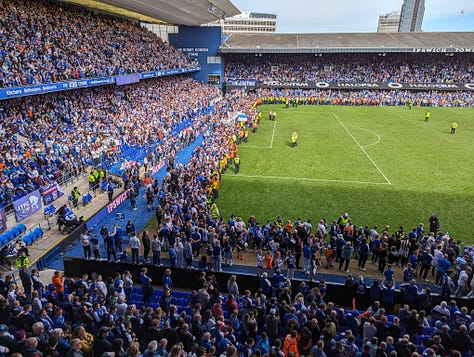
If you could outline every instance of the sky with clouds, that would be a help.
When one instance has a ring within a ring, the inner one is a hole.
[[[236,7],[243,11],[270,13],[277,15],[277,32],[284,33],[364,32],[376,32],[379,15],[394,11],[400,10],[404,0],[288,0],[231,0]],[[422,30],[426,32],[451,31],[474,31],[474,0],[425,0],[425,12]],[[464,15],[460,12],[464,9]]]

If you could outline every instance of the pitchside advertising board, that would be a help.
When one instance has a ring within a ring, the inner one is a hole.
[[[0,208],[0,233],[3,233],[7,228],[7,220],[4,209],[2,208]]]
[[[36,190],[25,196],[13,202],[15,212],[17,221],[19,222],[26,218],[30,216],[42,208],[41,195],[39,190]]]
[[[41,196],[42,196],[44,205],[48,205],[56,200],[64,194],[60,188],[60,187],[55,180],[54,182],[48,184],[44,186],[39,189]]]
[[[64,194],[61,190],[59,186],[56,181],[44,186],[39,189],[28,194],[13,202],[14,212],[15,210],[16,220],[19,222],[25,219],[33,214],[42,208],[41,198],[43,199],[44,205],[48,205],[57,199]],[[2,208],[0,211],[0,232],[6,229],[6,224],[5,214]],[[4,223],[1,222],[5,221]]]
[[[199,71],[199,67],[192,67],[188,68],[174,69],[140,73],[110,77],[97,78],[78,80],[67,81],[47,84],[29,85],[29,86],[6,88],[0,88],[0,100],[26,96],[49,93],[60,91],[79,89],[112,84],[121,85],[136,83],[143,79],[154,78]]]
[[[128,190],[125,190],[119,195],[110,203],[105,207],[98,212],[91,218],[86,222],[86,229],[89,230],[93,229],[96,225],[100,223],[106,216],[115,212],[128,198]]]
[[[430,90],[453,91],[474,91],[474,83],[407,83],[385,82],[375,82],[371,83],[357,82],[322,82],[308,81],[296,82],[274,81],[260,81],[249,79],[237,79],[235,80],[228,80],[225,85],[229,88],[245,87],[248,88],[285,88],[308,89],[350,89],[361,90],[365,89],[372,90]]]

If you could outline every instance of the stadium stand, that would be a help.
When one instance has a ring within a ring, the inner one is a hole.
[[[115,75],[166,69],[184,68],[190,66],[190,62],[183,53],[170,47],[154,34],[126,20],[115,17],[95,14],[87,9],[54,1],[4,0],[0,11],[2,35],[0,41],[1,50],[0,63],[0,87],[11,87],[93,77],[105,77]]]
[[[386,278],[380,287],[348,276],[344,286],[349,308],[332,303],[324,281],[296,284],[289,274],[295,262],[287,251],[300,249],[308,278],[321,250],[322,228],[308,235],[308,222],[276,222],[260,225],[254,218],[223,220],[211,198],[218,196],[220,176],[231,163],[240,140],[245,140],[245,132],[259,119],[256,104],[299,98],[304,104],[403,105],[410,101],[423,105],[472,106],[472,92],[410,91],[297,91],[284,88],[261,89],[247,95],[237,89],[218,102],[219,89],[180,75],[121,87],[103,87],[2,101],[1,162],[2,204],[6,204],[51,181],[101,167],[122,176],[128,188],[138,193],[142,185],[139,170],[145,158],[168,161],[168,172],[161,186],[155,179],[148,183],[160,205],[156,215],[160,225],[154,244],[170,254],[171,268],[160,280],[151,281],[147,273],[160,263],[141,260],[142,275],[133,277],[129,272],[115,272],[111,277],[95,273],[75,280],[56,271],[50,281],[42,280],[36,269],[29,270],[27,247],[45,234],[40,227],[28,231],[21,223],[1,234],[2,258],[20,270],[18,281],[12,273],[0,278],[0,353],[9,356],[54,356],[95,357],[118,356],[294,357],[311,355],[315,357],[473,356],[474,313],[462,305],[470,300],[449,300],[451,295],[472,297],[474,286],[465,279],[472,276],[473,247],[464,247],[448,235],[425,235],[422,228],[414,236],[381,230],[381,242],[401,250],[403,241],[409,243],[407,261],[402,264],[409,278],[431,268],[431,259],[439,262],[434,268],[444,301],[434,305],[428,288],[421,291],[409,279],[402,284],[402,301],[394,301],[389,269],[383,271]],[[189,66],[188,59],[143,29],[123,20],[52,1],[2,0],[0,18],[2,24],[1,79],[4,87]],[[257,56],[233,56],[226,70],[228,79],[253,78],[283,81],[317,80],[340,81],[420,81],[458,83],[472,81],[472,57],[459,55],[451,57],[398,55],[393,58],[370,54],[303,56],[290,62],[288,55]],[[239,52],[238,41],[254,50],[309,52],[319,45],[346,51],[371,45],[386,50],[430,45],[447,46],[454,39],[461,46],[472,46],[472,34],[417,34],[384,35],[256,36],[251,40],[232,36],[229,43]],[[211,273],[219,274],[222,264],[232,265],[234,250],[244,250],[247,243],[272,251],[276,266],[260,267],[259,291],[238,290],[246,284],[231,277],[225,289]],[[358,249],[362,238],[378,233],[358,229],[356,237],[344,234],[342,221],[330,228],[329,241],[343,259],[342,248],[350,239]],[[175,290],[172,270],[185,268],[203,271],[192,292]],[[198,133],[203,135],[202,145],[197,147],[188,165],[173,165],[172,158],[183,143],[189,143]],[[107,244],[107,255],[116,249],[114,232],[103,232],[104,239],[93,242],[87,231],[80,237],[84,247]],[[228,113],[244,112],[250,120],[246,129],[224,119]],[[40,213],[48,217],[57,213],[73,215],[67,205],[57,209],[51,204]],[[383,250],[373,243],[369,248],[373,258]],[[456,283],[445,273],[453,265]],[[279,270],[286,264],[287,277]]]
[[[5,205],[49,182],[64,179],[62,176],[79,174],[89,165],[97,166],[101,164],[107,169],[112,169],[113,164],[119,162],[119,168],[123,160],[142,161],[147,154],[157,148],[157,155],[165,155],[181,133],[187,126],[198,125],[192,121],[203,115],[212,98],[217,95],[218,90],[196,82],[188,78],[174,79],[151,80],[125,88],[109,88],[89,89],[72,92],[30,97],[6,101],[0,118],[4,122],[2,166],[3,170],[1,201]],[[160,128],[157,137],[155,128]],[[35,130],[31,131],[31,125],[35,125]],[[120,170],[113,171],[118,174]]]
[[[44,327],[44,346],[35,346],[41,350],[49,346],[49,338],[57,327],[63,331],[73,331],[72,336],[62,338],[62,343],[52,346],[63,354],[75,344],[85,353],[91,348],[96,352],[106,353],[117,350],[112,346],[118,344],[130,355],[133,349],[155,351],[154,341],[159,341],[162,355],[184,353],[231,355],[305,355],[322,350],[329,356],[345,356],[344,352],[368,357],[370,349],[395,351],[399,354],[410,356],[430,354],[433,349],[442,356],[447,349],[468,357],[472,351],[472,317],[466,307],[459,306],[455,300],[434,305],[429,297],[429,290],[413,293],[413,283],[405,284],[403,297],[395,309],[383,283],[383,289],[366,285],[360,280],[348,276],[345,286],[348,299],[354,297],[360,309],[338,307],[331,302],[323,281],[311,288],[306,283],[296,284],[282,274],[277,267],[262,270],[259,291],[240,291],[239,286],[246,288],[246,282],[230,278],[227,289],[212,276],[212,271],[219,272],[220,261],[228,264],[232,255],[232,241],[250,238],[250,232],[258,232],[258,223],[250,218],[247,223],[249,230],[243,230],[245,223],[237,219],[224,222],[206,202],[210,193],[206,189],[225,167],[221,160],[236,147],[227,139],[235,134],[235,124],[214,119],[229,109],[240,106],[251,107],[256,97],[234,95],[217,104],[215,114],[211,116],[204,127],[203,146],[197,148],[188,165],[170,170],[160,190],[168,195],[156,195],[163,210],[158,238],[164,244],[175,241],[168,249],[175,252],[171,269],[153,282],[161,288],[152,287],[147,268],[153,269],[150,263],[142,262],[140,276],[131,276],[130,272],[115,273],[111,276],[85,275],[75,280],[67,278],[63,281],[59,272],[55,273],[50,284],[45,281],[44,304],[39,307],[38,296],[34,292],[35,315]],[[188,265],[188,254],[198,257],[201,252],[205,259],[198,262],[197,269],[206,270],[194,284],[194,292],[181,292],[174,288],[173,270]],[[278,239],[287,240],[291,233],[298,242],[303,236],[310,245],[317,241],[317,234],[308,236],[305,230],[296,229],[289,232],[283,222],[261,227],[268,244]],[[15,302],[23,299],[23,291],[10,283],[7,295],[10,299],[9,308],[15,312]],[[19,342],[9,339],[11,351],[28,351]],[[456,243],[447,237],[442,237],[446,247],[455,251]],[[12,320],[8,328],[16,334],[16,320]],[[340,239],[336,223],[332,240]],[[34,336],[36,328],[28,326],[26,331]],[[367,309],[360,301],[372,299]],[[421,244],[417,237],[412,237],[416,244]],[[473,250],[465,252],[472,259]],[[232,290],[237,296],[224,294]],[[203,236],[207,237],[208,246],[204,244]],[[23,272],[23,279],[27,282],[28,276]],[[285,249],[283,244],[274,251]],[[184,184],[178,189],[177,182]],[[409,294],[415,294],[415,301]]]
[[[259,56],[252,54],[238,54],[228,55],[225,75],[227,80],[240,79],[253,79],[269,81],[275,80],[300,82],[306,81],[345,82],[360,82],[364,83],[383,82],[416,83],[470,83],[474,77],[474,66],[472,62],[472,54],[457,54],[453,57],[442,54],[399,53],[395,54],[378,53],[326,54],[319,56],[312,54],[288,54],[263,54]]]

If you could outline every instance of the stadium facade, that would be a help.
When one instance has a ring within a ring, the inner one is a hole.
[[[277,16],[273,14],[247,12],[243,12],[235,16],[224,18],[206,25],[211,26],[220,26],[223,33],[230,35],[230,34],[241,33],[275,33],[277,28]]]
[[[378,32],[398,32],[399,27],[400,23],[400,12],[398,11],[395,11],[382,15],[379,16],[377,31]]]

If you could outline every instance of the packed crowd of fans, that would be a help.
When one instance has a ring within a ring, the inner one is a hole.
[[[89,165],[96,165],[107,159],[115,162],[121,155],[120,149],[123,145],[140,147],[159,142],[156,160],[160,159],[174,144],[182,133],[176,129],[187,120],[192,119],[192,127],[198,127],[210,104],[212,98],[218,95],[218,89],[197,82],[187,77],[148,80],[141,83],[125,87],[105,87],[22,98],[3,102],[0,118],[2,123],[0,164],[2,169],[0,201],[5,204],[20,196],[67,174],[76,174]]]
[[[169,169],[161,187],[156,180],[146,180],[144,190],[149,210],[155,210],[160,230],[151,238],[146,231],[140,240],[132,227],[127,229],[133,262],[161,266],[162,252],[167,250],[172,266],[220,272],[223,265],[229,265],[253,244],[261,286],[258,292],[241,291],[234,276],[223,290],[212,276],[202,275],[195,292],[182,295],[173,290],[172,270],[167,270],[162,280],[163,290],[154,292],[145,266],[135,281],[128,271],[103,280],[99,273],[74,281],[55,272],[50,285],[42,281],[37,271],[20,264],[20,287],[11,274],[0,280],[0,354],[15,356],[78,356],[247,357],[271,356],[360,357],[471,356],[473,352],[474,314],[453,302],[432,306],[429,289],[420,292],[413,279],[434,279],[444,296],[473,296],[472,264],[474,252],[440,231],[434,216],[430,218],[429,232],[421,225],[410,232],[355,226],[346,213],[331,224],[322,220],[313,228],[310,220],[260,222],[252,215],[247,222],[237,216],[224,221],[216,204],[221,176],[233,163],[246,130],[225,119],[228,112],[245,112],[252,121],[258,112],[251,108],[256,98],[303,97],[304,104],[404,105],[408,100],[420,105],[472,105],[471,93],[339,91],[299,92],[262,91],[248,96],[235,92],[215,104],[214,111],[207,111],[219,90],[183,77],[148,81],[125,87],[106,87],[4,101],[1,110],[1,201],[5,203],[69,172],[79,173],[85,166],[98,164],[105,159],[119,160],[121,146],[143,147],[159,142],[152,159],[168,159]],[[189,66],[189,61],[152,34],[128,22],[52,1],[3,0],[0,15],[2,36],[0,40],[0,86],[14,86]],[[336,81],[471,82],[474,65],[465,57],[413,59],[401,56],[396,59],[366,55],[333,55],[331,62],[324,57],[298,58],[234,57],[226,69],[228,78]],[[312,289],[305,283],[293,287],[291,277],[299,268],[313,281],[319,268],[331,270],[334,260],[340,271],[354,271],[353,255],[361,272],[369,256],[385,279],[370,286],[349,275],[345,284],[354,299],[367,298],[371,304],[367,311],[343,311],[327,300],[324,282]],[[117,243],[115,230],[103,229],[103,242],[86,232],[81,236],[85,257],[116,259],[123,247]],[[187,165],[173,165],[175,148],[185,142],[186,131],[205,137]],[[124,177],[132,206],[141,189],[137,166],[131,166]],[[402,289],[405,306],[393,308],[394,270],[398,265],[403,273]],[[142,302],[140,307],[132,305],[132,294]],[[142,288],[133,288],[138,280]]]
[[[340,357],[398,356],[402,357],[435,356],[469,357],[473,353],[474,313],[452,301],[434,305],[426,291],[423,306],[416,302],[403,304],[393,312],[378,300],[372,298],[372,291],[356,281],[350,288],[370,298],[370,305],[354,311],[339,307],[330,301],[324,280],[312,288],[304,282],[297,284],[286,280],[283,289],[272,289],[272,283],[278,279],[278,272],[271,279],[263,274],[259,291],[239,290],[239,281],[232,275],[224,288],[220,286],[215,276],[202,274],[191,293],[175,290],[172,269],[166,269],[159,283],[160,289],[154,288],[146,266],[136,278],[128,271],[105,278],[99,273],[85,274],[78,280],[66,278],[56,271],[50,282],[42,281],[37,271],[22,270],[21,277],[22,287],[18,286],[10,276],[1,279],[0,312],[0,352],[7,356],[95,356],[160,357],[199,356],[253,357],[260,356],[287,357],[293,356]],[[139,280],[140,287],[134,287]],[[142,301],[134,304],[135,299]]]
[[[188,165],[175,165],[171,159],[168,173],[161,187],[149,181],[144,190],[157,189],[148,202],[155,210],[160,230],[153,238],[142,235],[143,255],[148,250],[142,262],[140,245],[132,222],[126,225],[134,262],[145,264],[139,277],[132,277],[130,272],[117,273],[112,277],[103,277],[99,274],[85,275],[79,280],[66,279],[55,271],[50,285],[42,281],[37,271],[22,267],[20,271],[21,288],[8,274],[2,281],[0,345],[4,353],[16,356],[112,356],[202,356],[255,357],[267,355],[276,357],[303,356],[404,356],[472,356],[474,325],[472,313],[452,301],[433,306],[429,289],[419,292],[412,280],[414,274],[423,277],[426,267],[425,253],[433,255],[427,270],[435,269],[437,283],[443,286],[452,260],[460,267],[459,275],[470,274],[468,266],[472,264],[473,250],[459,248],[458,242],[442,233],[436,215],[429,217],[429,234],[422,224],[407,234],[402,228],[392,233],[389,228],[354,227],[349,215],[345,213],[330,225],[323,221],[313,226],[310,220],[284,221],[281,217],[260,225],[252,215],[247,222],[238,217],[223,220],[213,198],[218,197],[220,175],[232,164],[225,159],[237,153],[237,129],[231,121],[215,120],[243,106],[250,108],[256,97],[239,97],[235,95],[216,103],[216,109],[203,123],[203,144],[196,149]],[[359,263],[370,256],[384,275],[383,283],[367,286],[362,279],[347,278],[348,298],[370,300],[368,309],[358,302],[359,310],[346,310],[336,307],[327,296],[324,281],[311,288],[305,282],[297,285],[281,273],[286,265],[287,275],[301,266],[309,276],[319,264],[333,265],[326,250],[334,250],[334,259],[339,262],[339,270],[351,270],[352,246],[357,248]],[[241,292],[238,279],[231,277],[226,288],[220,287],[212,272],[221,270],[219,264],[233,264],[233,254],[248,247],[248,243],[271,252],[266,260],[257,250],[257,270],[260,275],[260,290]],[[193,293],[174,291],[173,267],[192,267],[196,259],[203,272]],[[168,250],[172,266],[162,277],[160,290],[154,290],[146,265],[161,265],[162,250]],[[393,298],[393,271],[385,262],[404,267],[403,305],[395,308]],[[129,188],[136,183],[133,175],[126,184]],[[116,238],[109,231],[103,242]],[[416,266],[421,259],[420,271]]]
[[[168,142],[165,146],[159,145],[158,156],[163,156],[181,133],[174,131],[187,119],[197,117],[202,118],[211,98],[218,96],[218,89],[209,87],[186,78],[153,80],[130,86],[117,88],[106,87],[23,98],[5,101],[0,114],[0,119],[3,123],[0,135],[2,140],[0,166],[2,170],[0,202],[5,205],[47,183],[81,173],[87,165],[98,165],[106,160],[113,162],[122,156],[121,149],[124,145],[142,147],[158,142]],[[474,105],[473,92],[446,92],[434,91],[424,92],[392,91],[282,90],[259,89],[257,93],[264,103],[283,103],[290,98],[298,104],[323,105],[393,105],[452,106],[464,107]],[[249,109],[241,105],[235,110],[244,112]],[[199,127],[198,119],[193,125]],[[153,128],[160,128],[157,132]]]
[[[310,220],[285,221],[279,216],[275,222],[260,226],[253,216],[246,222],[236,216],[224,222],[210,197],[215,197],[216,186],[211,183],[226,169],[221,163],[222,158],[236,148],[231,139],[237,130],[232,124],[209,119],[205,127],[203,145],[197,148],[188,166],[170,164],[169,173],[157,193],[156,216],[161,228],[152,241],[143,234],[144,261],[135,253],[136,262],[161,266],[161,250],[169,250],[172,268],[165,271],[160,282],[160,290],[154,290],[145,264],[139,277],[132,277],[129,271],[105,278],[97,274],[85,275],[79,280],[66,279],[55,271],[50,285],[40,279],[37,271],[23,267],[20,272],[21,288],[8,276],[3,280],[0,313],[5,324],[0,326],[0,347],[4,353],[19,356],[41,355],[46,356],[210,356],[245,357],[272,356],[276,357],[305,356],[407,356],[472,356],[474,326],[473,313],[451,301],[433,305],[428,288],[419,294],[412,280],[403,285],[403,305],[395,307],[393,297],[393,270],[383,268],[385,281],[367,286],[362,278],[355,279],[348,275],[346,282],[348,303],[353,296],[361,310],[346,310],[336,306],[326,297],[327,287],[322,280],[313,289],[303,282],[297,285],[282,274],[284,256],[288,272],[299,265],[297,257],[303,258],[302,266],[308,270],[317,265],[319,244],[329,243],[326,248],[334,247],[336,260],[341,259],[340,268],[349,257],[344,250],[353,242],[358,248],[359,262],[367,258],[371,251],[372,260],[380,266],[383,261],[401,265],[412,274],[413,252],[423,250],[422,267],[425,263],[424,254],[433,251],[440,267],[442,259],[461,255],[466,259],[462,271],[472,262],[473,250],[461,250],[454,241],[439,231],[439,221],[434,214],[429,220],[431,234],[426,234],[422,224],[407,235],[402,228],[390,235],[386,226],[380,233],[378,227],[355,229],[348,214],[344,214],[329,226],[323,221],[313,228]],[[261,288],[255,292],[241,289],[238,279],[231,275],[226,287],[221,287],[211,272],[220,270],[219,263],[232,264],[232,251],[246,248],[246,239],[251,239],[256,248],[268,249],[275,264],[257,266]],[[193,259],[203,255],[203,271],[192,293],[176,291],[172,275],[173,267],[192,267]],[[228,98],[217,105],[216,117],[236,107],[243,99]],[[132,221],[127,226],[133,254],[132,241],[138,239]],[[388,246],[397,247],[396,242],[401,243],[395,253],[387,254]],[[364,237],[369,237],[372,244],[363,249]],[[366,310],[362,301],[368,301],[370,305]],[[382,248],[376,251],[377,240]]]
[[[474,104],[474,92],[466,91],[420,91],[416,92],[401,90],[384,91],[378,90],[315,90],[293,89],[262,89],[256,91],[264,104],[285,104],[287,99],[290,104],[317,105],[340,105],[363,106],[410,106],[457,107],[472,107]]]
[[[182,52],[170,47],[154,34],[143,28],[126,20],[116,17],[96,14],[86,9],[51,0],[32,1],[24,0],[3,0],[0,9],[0,87],[5,87],[29,85],[92,77],[104,77],[123,74],[190,67],[191,63]]]
[[[206,270],[220,272],[223,266],[232,266],[234,260],[244,259],[244,251],[252,245],[256,252],[256,267],[259,275],[264,271],[270,275],[286,266],[286,278],[292,279],[296,270],[301,270],[309,280],[314,280],[317,271],[331,271],[334,263],[338,263],[339,271],[366,271],[366,264],[369,259],[380,275],[386,276],[379,292],[395,289],[394,273],[402,277],[397,284],[413,296],[419,292],[413,282],[414,278],[427,283],[431,278],[442,296],[471,297],[474,293],[473,265],[474,257],[474,246],[463,247],[462,243],[440,230],[439,220],[435,214],[429,217],[429,229],[425,229],[423,222],[408,232],[402,226],[394,232],[388,227],[380,228],[357,225],[352,221],[347,213],[332,222],[322,219],[313,225],[310,220],[284,220],[280,217],[274,221],[259,222],[254,215],[247,220],[233,216],[226,220],[221,216],[215,199],[219,196],[220,175],[233,165],[232,158],[238,155],[238,143],[241,130],[213,122],[205,133],[205,145],[198,148],[188,166],[171,166],[161,188],[156,180],[150,182],[144,191],[152,193],[147,199],[149,209],[156,209],[156,216],[159,225],[158,232],[151,237],[147,232],[143,234],[142,243],[134,236],[135,263],[140,261],[138,254],[143,243],[144,255],[143,263],[160,266],[162,251],[168,251],[172,267]],[[102,252],[107,252],[107,258],[111,260],[110,251],[122,252],[121,243],[117,244],[117,231],[102,227],[101,233],[103,237]],[[136,230],[130,221],[126,230],[127,235]],[[227,106],[232,97],[220,103]],[[351,261],[357,257],[357,269]],[[227,134],[223,138],[217,136],[222,132]],[[255,100],[254,95],[245,100]],[[138,179],[132,185],[138,185]],[[88,237],[86,245],[91,243]]]
[[[186,81],[162,80],[128,87],[112,89],[108,87],[5,101],[0,111],[2,148],[0,160],[1,178],[0,204],[5,205],[49,182],[80,173],[86,166],[107,160],[113,162],[120,158],[122,145],[146,146],[157,141],[152,128],[160,127],[158,138],[169,142],[167,148],[171,147],[175,136],[174,128],[206,107],[208,98],[217,95],[217,90]],[[152,33],[127,21],[104,15],[98,15],[81,8],[53,1],[4,0],[0,14],[2,36],[0,40],[0,86],[14,86],[88,77],[96,77],[161,69],[187,67],[189,62],[182,53],[168,46]],[[319,57],[298,56],[238,56],[231,58],[226,70],[228,78],[257,78],[288,80],[308,80],[389,81],[396,80],[422,82],[465,82],[471,80],[472,65],[463,54],[441,59],[435,55],[423,55],[406,54],[390,58],[370,55],[335,55]],[[304,92],[261,91],[260,96],[267,97],[293,95],[305,97],[305,104],[402,105],[411,100],[416,105],[453,106],[471,106],[474,102],[470,92],[442,92],[310,91]],[[178,112],[174,109],[179,104],[182,109]],[[172,93],[177,94],[172,100],[168,100]],[[135,128],[136,117],[141,119]]]
[[[253,79],[263,81],[289,81],[300,82],[304,81],[331,82],[363,82],[436,83],[471,83],[474,78],[474,66],[470,55],[457,54],[451,57],[444,54],[385,54],[345,54],[325,54],[321,56],[293,54],[238,54],[229,56],[225,71],[225,80],[240,79],[248,80]]]

